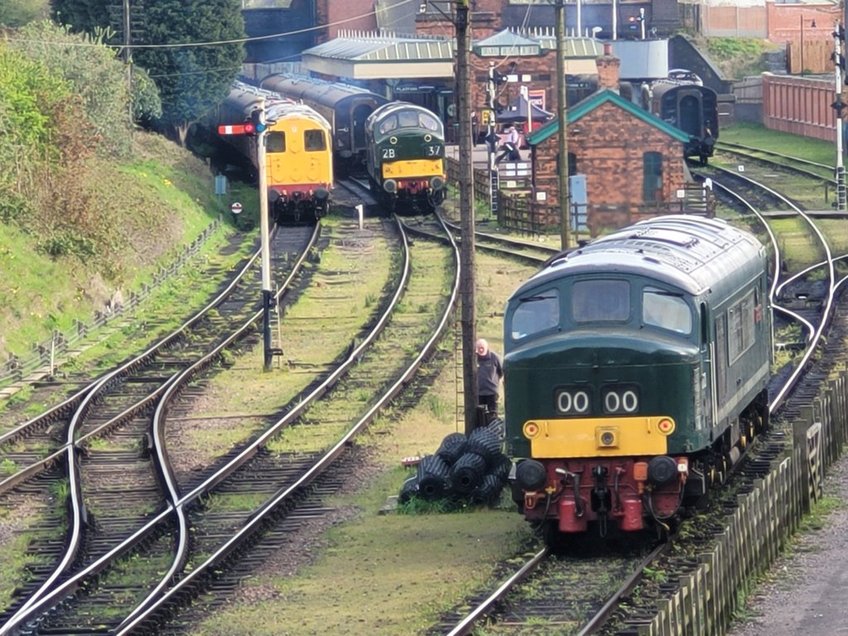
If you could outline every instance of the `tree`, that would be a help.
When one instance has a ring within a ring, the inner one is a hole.
[[[54,74],[65,79],[73,86],[74,94],[79,97],[88,119],[95,133],[91,140],[97,139],[105,151],[120,156],[128,151],[130,142],[129,97],[124,66],[115,56],[115,50],[105,46],[98,39],[69,33],[68,29],[46,21],[32,22],[21,29],[17,37],[10,40],[11,45],[32,59],[41,62]]]
[[[0,25],[4,25],[10,27],[19,27],[33,20],[46,18],[48,14],[48,5],[47,0],[3,0],[0,4]]]
[[[162,114],[158,121],[161,126],[171,129],[183,146],[190,126],[201,118],[223,99],[244,58],[243,43],[232,41],[245,39],[244,23],[241,13],[241,0],[157,0],[131,10],[135,20],[141,12],[143,19],[136,20],[144,25],[130,34],[131,43],[142,47],[133,49],[134,66],[144,68],[158,87],[161,100]],[[110,24],[109,0],[53,0],[54,16],[74,30],[94,33],[105,28],[121,29],[121,24]],[[119,33],[110,41],[117,45],[123,44],[123,34]],[[147,110],[147,116],[155,111]]]

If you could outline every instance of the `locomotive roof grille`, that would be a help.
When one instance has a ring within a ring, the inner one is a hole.
[[[764,248],[752,235],[719,220],[688,216],[672,215],[642,222],[592,242],[580,249],[555,259],[526,283],[529,287],[565,276],[588,274],[631,274],[663,281],[695,295],[722,289],[730,284],[727,279],[738,281],[742,277],[752,278],[762,272]]]

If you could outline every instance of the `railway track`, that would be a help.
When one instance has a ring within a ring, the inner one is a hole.
[[[237,543],[256,531],[259,520],[273,509],[287,508],[314,479],[345,452],[353,435],[364,427],[377,411],[378,405],[370,407],[360,421],[351,428],[338,443],[317,459],[301,451],[294,459],[286,453],[269,453],[259,450],[275,432],[270,430],[241,455],[246,458],[244,462],[233,461],[243,468],[239,473],[217,474],[209,477],[202,488],[197,488],[175,502],[174,508],[191,507],[190,514],[201,516],[189,518],[196,524],[191,527],[207,529],[192,536],[220,542],[226,534]],[[243,511],[237,514],[232,509],[224,514],[189,505],[201,496],[209,500],[209,487],[219,486],[218,496],[225,498],[234,496],[227,489],[238,483],[248,485],[250,496],[257,497],[271,483],[275,484],[277,500],[273,505],[267,505],[261,510]],[[187,556],[178,554],[174,558],[174,564],[162,581],[125,621],[124,625],[115,628],[121,633],[138,629],[145,630],[137,626],[150,620],[151,608],[170,603],[171,597],[167,591],[169,580],[183,570],[183,563]],[[386,387],[380,402],[384,404],[400,391],[427,354],[432,353],[438,333],[444,330],[450,312],[448,307],[456,296],[454,283],[454,292],[448,296],[443,317],[435,334],[427,342],[414,362],[402,373],[396,369],[390,373],[395,376],[400,372],[400,378]],[[340,377],[356,362],[362,364],[361,358],[372,344],[371,340],[385,327],[391,307],[382,319],[377,320],[372,335],[356,348],[342,365],[314,392],[314,396],[322,395],[329,387],[342,384]],[[63,611],[59,618],[50,617],[48,621],[56,626],[47,629],[63,629],[84,619],[91,622],[92,608],[86,607],[77,614],[69,614]],[[297,404],[279,423],[281,427],[299,417],[302,427],[309,419],[304,409],[313,400],[305,399]],[[193,581],[206,569],[216,567],[208,561],[193,568],[171,589],[194,585]],[[233,543],[226,541],[212,557],[216,564],[230,553]],[[432,333],[432,318],[422,318],[422,327]],[[389,357],[384,354],[373,354],[378,366]],[[57,600],[62,593],[61,588],[52,599],[45,602],[46,607]],[[164,524],[167,511],[153,520]],[[72,582],[64,587],[65,593],[79,582]],[[242,518],[240,530],[233,527],[239,525],[235,520],[240,514]],[[124,546],[119,548],[113,556],[131,548]],[[395,339],[389,338],[386,346],[391,348]],[[349,394],[341,398],[342,402],[349,403]],[[113,607],[116,592],[105,597],[111,598]],[[408,332],[409,324],[402,324],[400,328]],[[444,290],[439,290],[438,297],[445,298]],[[399,297],[396,293],[392,305],[397,304]],[[201,547],[202,555],[207,556],[206,548]],[[276,474],[281,480],[268,479]],[[263,475],[257,487],[257,475]],[[294,480],[287,485],[286,479]],[[403,270],[408,273],[408,264]],[[370,377],[373,382],[373,368]],[[99,565],[105,567],[105,562]]]
[[[561,253],[560,249],[552,246],[502,235],[479,231],[475,231],[475,249],[484,252],[497,256],[514,259],[532,266],[540,266],[552,258]],[[409,227],[415,234],[432,239],[444,240],[444,238],[439,239],[438,226],[442,222],[449,228],[454,239],[461,243],[462,228],[456,224],[446,220],[437,214],[433,217],[428,216],[420,217]]]
[[[716,151],[750,160],[756,160],[765,165],[780,167],[817,181],[824,181],[835,187],[836,183],[833,178],[834,166],[761,148],[758,148],[743,144],[720,141],[716,146]]]
[[[252,333],[251,325],[260,314],[254,274],[257,253],[218,297],[166,338],[99,379],[65,404],[10,431],[2,441],[19,444],[44,430],[55,435],[60,430],[64,445],[48,452],[1,482],[14,510],[16,500],[53,496],[69,505],[67,516],[55,514],[51,517],[57,531],[42,544],[29,546],[28,552],[41,564],[27,584],[21,587],[12,605],[0,617],[4,622],[29,609],[82,563],[96,561],[161,506],[162,496],[149,449],[149,412],[179,376],[190,376],[213,363],[224,349]],[[317,236],[317,227],[276,234],[273,240],[277,273],[286,273],[290,282]],[[57,411],[65,419],[57,423]],[[45,430],[43,420],[51,422]],[[62,540],[62,528],[68,529]]]
[[[404,317],[404,312],[395,306],[401,299],[400,295],[379,321],[373,334],[360,347],[363,354],[355,368],[333,384],[333,388],[319,403],[308,407],[299,416],[298,425],[304,428],[304,434],[329,441],[315,445],[314,450],[302,449],[293,455],[284,451],[261,458],[261,462],[277,464],[276,471],[285,466],[289,478],[275,482],[278,491],[259,509],[241,511],[249,525],[256,525],[266,518],[278,516],[281,523],[290,526],[298,524],[278,510],[294,507],[300,496],[309,496],[305,489],[315,480],[320,480],[321,490],[343,482],[344,470],[337,465],[347,454],[352,441],[391,400],[401,392],[425,359],[434,351],[435,343],[446,328],[456,294],[456,258],[454,249],[453,265],[454,277],[447,295],[442,287],[432,288],[432,273],[422,271],[415,275],[410,274],[409,259],[403,270],[409,281],[404,283],[403,304],[417,307],[423,301],[434,303],[442,302],[441,315],[434,325],[432,315],[415,312]],[[219,546],[226,535],[230,537],[205,562],[191,568],[191,573],[164,596],[152,610],[152,615],[171,604],[180,587],[195,585],[206,569],[218,566],[231,553],[232,547],[249,528],[230,527],[227,532],[217,532]],[[407,354],[397,356],[397,342],[408,340],[414,316],[421,338],[412,357]],[[375,385],[381,387],[376,395],[367,399],[352,400],[351,396],[360,392],[363,385]],[[143,634],[156,623],[155,615],[137,619],[131,630],[140,629]],[[255,472],[265,480],[275,469],[268,465]],[[307,504],[307,509],[320,511],[321,505]],[[303,518],[298,505],[295,514]],[[196,619],[190,616],[187,620],[189,625]],[[282,540],[278,534],[272,543]],[[295,460],[302,464],[297,470]]]
[[[628,633],[640,624],[663,595],[677,588],[674,581],[693,569],[699,561],[688,556],[704,550],[725,530],[719,521],[722,511],[735,506],[735,495],[718,493],[709,503],[709,510],[699,512],[696,519],[684,520],[679,531],[666,544],[658,545],[649,555],[629,555],[616,543],[608,544],[597,562],[592,562],[591,551],[581,543],[568,549],[564,555],[551,555],[544,550],[523,561],[492,590],[463,603],[472,610],[447,614],[429,633],[457,635],[470,633],[482,624],[492,624],[498,633],[525,633],[538,624],[562,634]],[[838,285],[833,270],[833,259],[826,238],[816,226],[816,222],[799,207],[775,191],[750,178],[726,171],[712,173],[714,186],[760,224],[760,231],[769,234],[773,259],[771,303],[789,319],[800,321],[808,331],[804,350],[789,368],[776,375],[770,388],[772,412],[779,418],[792,417],[802,405],[808,404],[823,376],[809,369],[833,313],[835,291]],[[804,223],[823,256],[814,269],[794,272],[783,271],[780,241],[757,205],[762,202],[795,212]],[[746,492],[770,470],[785,448],[787,438],[784,432],[775,429],[761,437],[748,451],[728,477],[725,493]],[[788,287],[799,284],[800,277],[815,269],[824,270],[826,293],[803,311],[779,306],[781,299],[786,300]],[[756,204],[740,191],[760,190]],[[616,586],[608,582],[609,576],[623,584]],[[557,573],[561,563],[568,575]]]

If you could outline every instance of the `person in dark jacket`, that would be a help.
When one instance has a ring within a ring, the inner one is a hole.
[[[500,358],[490,349],[487,341],[481,338],[476,341],[475,347],[478,365],[478,405],[485,407],[489,417],[497,417],[497,409],[500,381],[503,376],[503,371]]]

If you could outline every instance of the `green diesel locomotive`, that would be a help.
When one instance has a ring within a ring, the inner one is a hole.
[[[432,212],[444,199],[446,185],[444,131],[443,123],[428,109],[406,102],[391,102],[376,109],[366,121],[366,164],[371,189],[385,210],[391,212]]]
[[[527,520],[543,525],[548,541],[560,541],[566,533],[583,533],[592,528],[604,536],[611,527],[629,533],[653,526],[665,530],[681,506],[694,501],[738,459],[743,448],[768,422],[767,386],[772,356],[772,323],[768,295],[766,248],[752,235],[721,220],[675,214],[640,222],[555,259],[517,289],[508,302],[505,317],[505,418],[507,451],[515,462],[512,474],[513,497]]]

